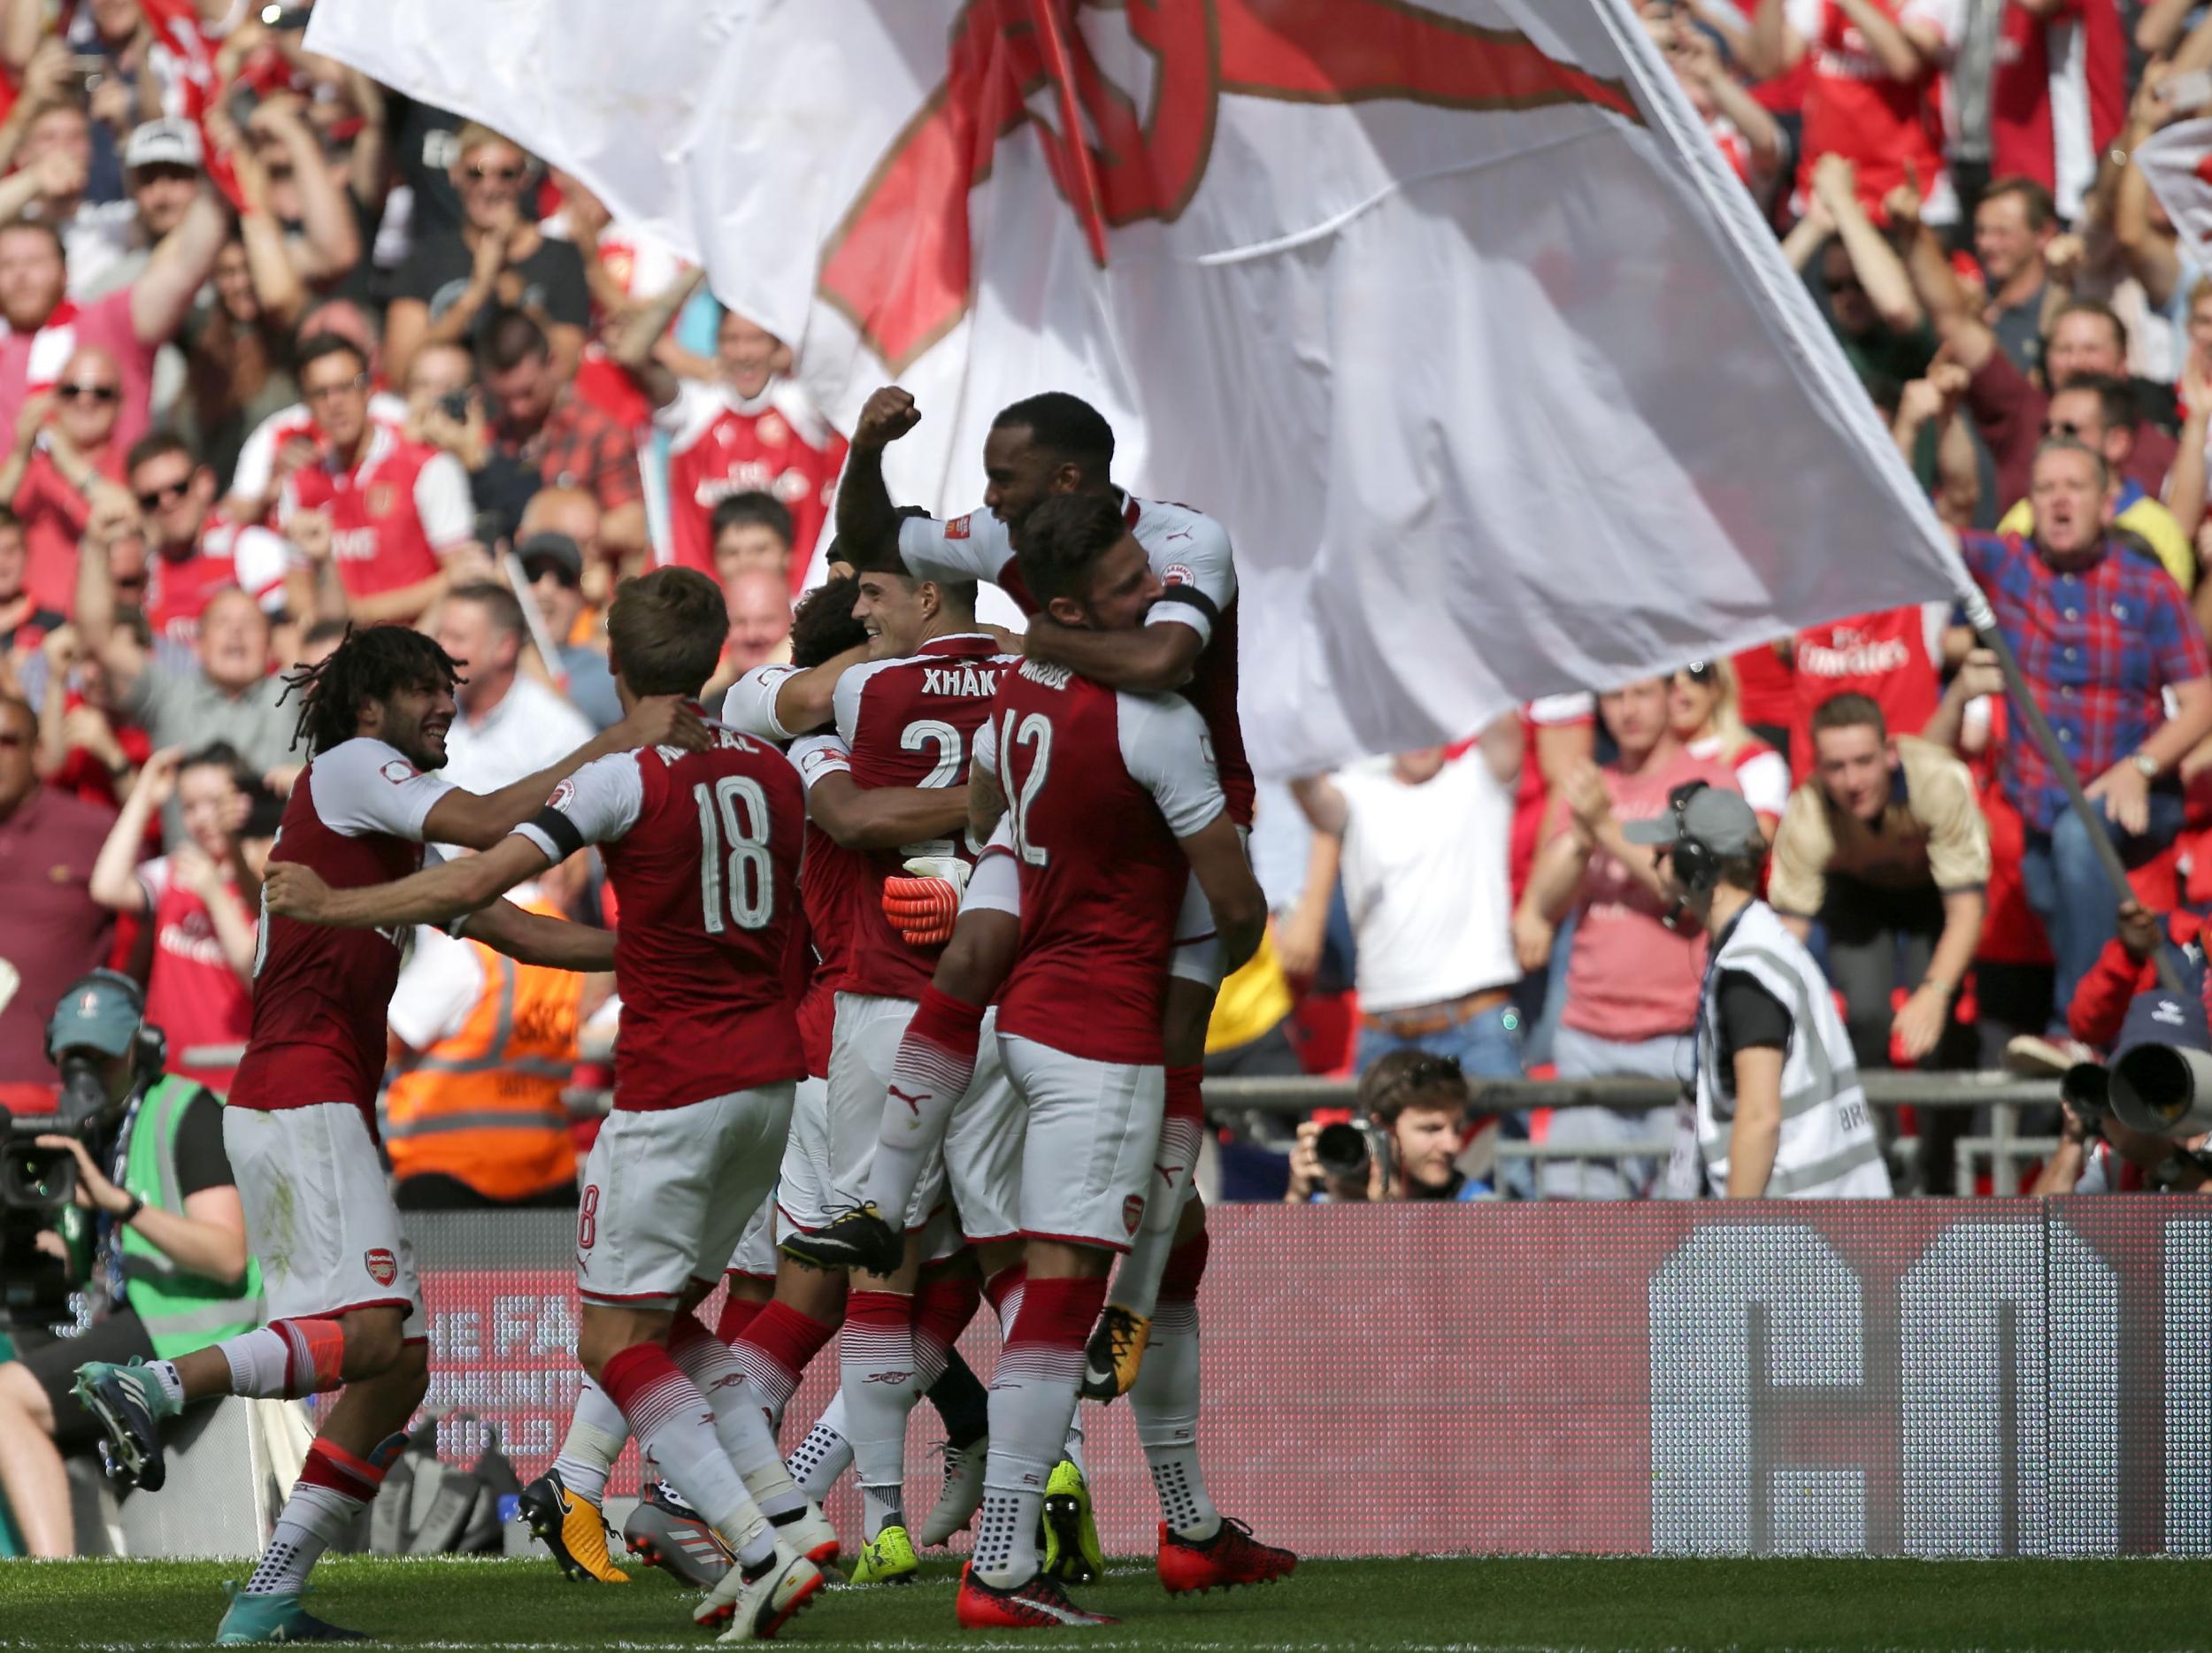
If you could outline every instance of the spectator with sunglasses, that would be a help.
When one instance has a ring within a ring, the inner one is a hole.
[[[0,498],[11,501],[26,530],[31,588],[46,604],[67,611],[73,599],[78,542],[88,520],[91,497],[104,490],[119,500],[126,451],[116,437],[122,393],[122,375],[111,353],[97,345],[82,345],[69,358],[50,393],[29,399],[18,419],[15,444],[0,469]]]
[[[386,347],[388,372],[403,382],[414,353],[426,342],[473,342],[493,312],[502,308],[531,311],[546,330],[557,379],[565,383],[575,373],[590,316],[589,289],[581,256],[573,243],[549,239],[522,212],[521,196],[534,169],[524,150],[484,126],[470,123],[458,135],[452,175],[464,213],[460,227],[419,239],[396,275],[388,320]]]
[[[196,635],[201,613],[214,592],[234,587],[249,594],[267,611],[281,610],[289,553],[282,539],[265,528],[236,524],[215,513],[216,476],[179,436],[159,431],[134,444],[127,461],[127,486],[149,527],[153,552],[146,604],[147,617],[157,634],[188,645]]]
[[[556,659],[547,663],[565,698],[600,732],[620,721],[622,711],[604,651],[574,637],[585,605],[581,588],[584,564],[582,550],[569,534],[544,530],[525,538],[516,552],[548,634],[555,641]]]
[[[1470,1088],[1455,1058],[1403,1048],[1383,1057],[1366,1071],[1360,1086],[1355,1111],[1370,1149],[1364,1174],[1348,1178],[1331,1175],[1317,1151],[1324,1125],[1313,1119],[1301,1123],[1293,1151],[1286,1203],[1386,1201],[1468,1201],[1489,1196],[1490,1184],[1470,1175],[1458,1165],[1468,1125]]]

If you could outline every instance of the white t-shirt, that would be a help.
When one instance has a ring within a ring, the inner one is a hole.
[[[531,677],[518,675],[498,703],[479,721],[472,722],[465,713],[457,713],[447,734],[448,762],[442,773],[453,783],[481,795],[494,792],[556,763],[595,738],[590,724],[572,705]]]
[[[390,1032],[411,1049],[420,1053],[457,1034],[464,1028],[482,994],[485,975],[475,948],[438,929],[426,926],[415,928],[411,952],[400,974],[386,1016]]]
[[[1471,750],[1423,785],[1409,786],[1395,778],[1389,757],[1367,760],[1332,777],[1348,810],[1340,876],[1356,942],[1356,984],[1363,1011],[1380,1012],[1459,998],[1473,992],[1513,984],[1520,976],[1511,942],[1509,857],[1514,793],[1494,775],[1479,750]]]

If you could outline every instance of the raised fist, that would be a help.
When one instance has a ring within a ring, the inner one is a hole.
[[[911,395],[897,386],[886,386],[872,393],[863,408],[852,438],[852,447],[878,450],[901,438],[918,422],[921,417]]]

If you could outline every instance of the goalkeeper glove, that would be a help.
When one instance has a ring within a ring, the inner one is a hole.
[[[885,880],[881,903],[886,916],[909,945],[918,947],[940,945],[950,940],[971,870],[969,864],[953,857],[922,857],[903,863],[908,877],[891,877]]]

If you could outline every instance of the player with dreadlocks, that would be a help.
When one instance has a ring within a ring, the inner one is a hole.
[[[264,903],[250,1039],[225,1111],[225,1140],[267,1293],[264,1327],[170,1361],[81,1366],[76,1393],[105,1426],[111,1472],[127,1484],[160,1485],[163,1426],[189,1403],[218,1396],[295,1397],[339,1389],[257,1569],[231,1602],[217,1639],[226,1644],[323,1638],[340,1634],[302,1606],[309,1568],[373,1497],[426,1388],[426,1319],[419,1280],[378,1155],[373,1112],[386,1049],[385,1023],[407,930],[334,929],[268,913]],[[642,746],[705,747],[705,725],[674,696],[640,702],[624,720],[558,764],[485,796],[440,780],[462,665],[427,636],[396,625],[352,631],[326,661],[286,680],[302,699],[298,729],[311,756],[284,811],[272,863],[297,862],[337,888],[387,882],[420,869],[428,842],[488,849],[539,811],[556,785],[591,758]],[[612,969],[612,935],[495,903],[468,919],[469,934],[522,961],[584,972]]]

